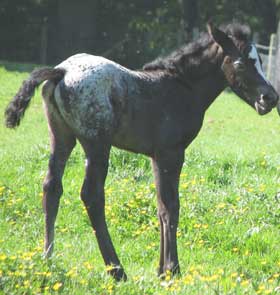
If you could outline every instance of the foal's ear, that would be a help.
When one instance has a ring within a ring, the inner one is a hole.
[[[210,22],[208,22],[207,26],[208,32],[215,42],[222,47],[223,51],[227,54],[238,54],[238,50],[233,41],[227,34],[215,26]]]

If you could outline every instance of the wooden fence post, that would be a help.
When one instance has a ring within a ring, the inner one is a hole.
[[[267,77],[267,78],[273,85],[275,84],[275,80],[274,73],[275,71],[273,62],[275,57],[276,57],[277,52],[276,49],[276,34],[271,34],[270,39],[269,49],[268,60],[268,64],[266,73]]]

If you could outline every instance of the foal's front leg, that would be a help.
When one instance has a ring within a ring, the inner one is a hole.
[[[105,218],[105,208],[104,185],[107,174],[109,153],[110,151],[110,146],[105,145],[98,143],[82,143],[83,146],[86,153],[86,173],[81,193],[81,198],[84,203],[98,242],[99,248],[102,254],[105,264],[110,267],[109,273],[117,280],[126,279],[126,276],[118,258],[109,234]]]
[[[160,223],[161,238],[159,272],[159,275],[166,273],[166,271],[170,271],[173,273],[178,273],[180,272],[178,259],[176,235],[179,218],[179,205],[178,190],[179,178],[184,158],[184,149],[179,149],[181,150],[168,151],[157,153],[153,159],[153,166],[156,184],[158,201],[158,215]]]

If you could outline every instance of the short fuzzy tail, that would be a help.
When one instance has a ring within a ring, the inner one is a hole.
[[[24,81],[21,87],[18,92],[11,101],[7,107],[5,111],[5,123],[6,127],[10,128],[14,128],[19,126],[20,122],[23,117],[26,110],[34,94],[35,90],[43,81],[47,80],[51,80],[57,83],[64,77],[65,71],[62,69],[55,69],[46,67],[46,68],[37,69],[32,72],[27,80]]]

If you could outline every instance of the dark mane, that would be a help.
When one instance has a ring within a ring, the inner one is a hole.
[[[251,32],[250,28],[246,25],[238,23],[233,23],[231,24],[221,26],[221,28],[224,32],[233,37],[236,41],[248,43],[251,37]]]
[[[143,70],[150,71],[165,70],[173,74],[182,75],[184,74],[184,68],[189,68],[190,73],[197,65],[201,64],[201,58],[203,53],[213,42],[212,38],[205,32],[198,40],[189,44],[183,46],[174,51],[166,57],[160,57],[151,62],[144,65]]]
[[[251,37],[251,32],[250,28],[246,25],[238,23],[232,23],[234,24],[224,25],[226,26],[221,26],[221,29],[230,36],[232,36],[232,38],[237,48],[242,52],[250,41]]]
[[[181,47],[165,57],[160,57],[151,62],[148,63],[143,66],[143,70],[148,71],[166,71],[181,78],[191,80],[204,75],[211,71],[211,66],[213,66],[218,57],[217,54],[219,47],[214,45],[214,42],[211,36],[207,33],[203,33],[199,39]],[[237,23],[226,25],[224,25],[219,28],[231,36],[236,46],[241,50],[249,40],[250,34],[250,30],[248,26]],[[213,60],[209,63],[210,58]]]

